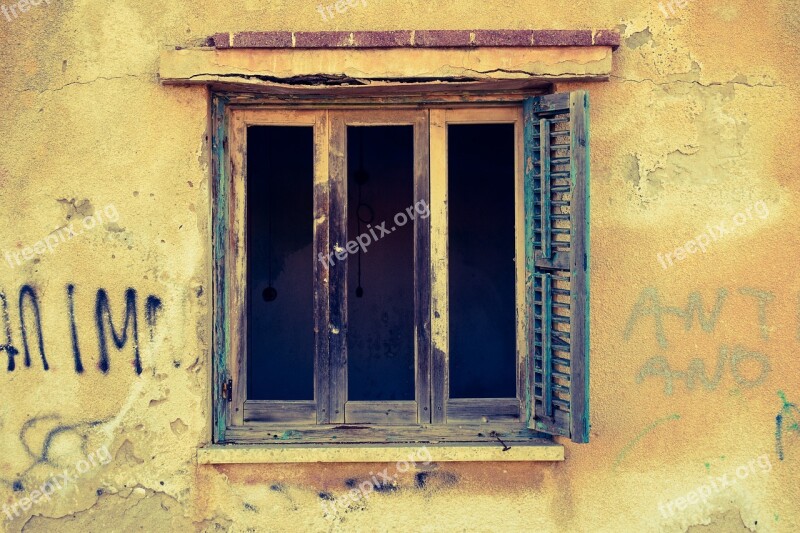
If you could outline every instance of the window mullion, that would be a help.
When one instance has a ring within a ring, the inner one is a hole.
[[[330,354],[330,423],[344,423],[347,394],[347,261],[336,261],[329,268],[329,298],[330,319],[327,329]],[[347,192],[346,127],[344,115],[334,112],[329,112],[329,191],[329,248],[326,255],[337,250],[341,251],[347,242]]]

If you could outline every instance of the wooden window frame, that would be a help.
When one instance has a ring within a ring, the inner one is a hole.
[[[281,101],[215,92],[212,96],[213,139],[212,143],[214,227],[214,290],[213,443],[312,443],[371,444],[406,442],[451,443],[512,442],[534,444],[550,443],[551,436],[526,427],[527,345],[524,315],[525,271],[522,97],[466,98],[460,103],[419,101],[410,104],[406,97],[389,106],[385,100],[377,104],[367,99],[305,103],[289,110]],[[346,316],[346,295],[329,289],[334,283],[346,290],[346,262],[338,262],[334,268],[315,260],[315,368],[314,401],[260,401],[246,399],[246,309],[245,305],[246,231],[246,128],[250,125],[297,125],[314,126],[314,257],[321,251],[326,255],[335,242],[346,243],[346,126],[411,124],[415,126],[414,200],[427,199],[432,213],[426,224],[415,224],[415,328],[416,398],[413,406],[388,404],[399,402],[346,402],[346,386],[330,387],[331,382],[346,383],[346,358],[341,357],[346,340],[340,320]],[[517,398],[497,399],[448,399],[447,226],[447,124],[515,123],[515,226],[517,333]],[[355,422],[351,421],[350,413],[358,414]]]

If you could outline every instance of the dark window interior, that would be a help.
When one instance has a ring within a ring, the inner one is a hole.
[[[454,398],[516,398],[516,371],[515,266],[514,226],[515,218],[514,124],[510,124],[448,125],[448,180],[450,396]]]
[[[250,126],[247,135],[247,236],[248,250],[247,281],[248,313],[247,321],[248,365],[248,398],[255,400],[313,400],[314,371],[313,262],[313,128],[288,126]]]
[[[348,194],[348,240],[355,240],[358,235],[374,233],[379,239],[347,257],[348,278],[347,282],[348,322],[347,340],[348,358],[348,399],[356,401],[411,400],[415,399],[414,380],[414,280],[413,273],[414,223],[411,219],[400,228],[393,218],[413,205],[413,185],[414,151],[412,126],[351,126],[347,128]],[[384,222],[389,235],[383,235],[375,228]]]

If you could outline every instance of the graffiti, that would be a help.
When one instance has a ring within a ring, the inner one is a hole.
[[[649,425],[637,434],[622,450],[618,455],[613,464],[612,470],[616,470],[621,462],[633,447],[645,436],[664,423],[674,420],[678,420],[682,417],[679,414],[675,413],[668,416],[657,420]]]
[[[752,296],[758,299],[758,315],[759,327],[761,335],[764,340],[769,340],[769,335],[766,320],[766,305],[774,299],[774,295],[771,293],[757,289],[751,288],[740,288],[739,293],[743,295]]]
[[[118,334],[112,320],[107,294],[104,289],[98,289],[96,300],[96,322],[97,326],[100,358],[98,366],[103,373],[107,373],[109,369],[108,350],[106,339],[106,330],[103,323],[103,318],[106,317],[114,344],[120,351],[128,341],[128,328],[131,321],[133,333],[132,338],[135,370],[137,374],[141,374],[142,370],[139,351],[138,336],[138,322],[136,312],[136,292],[130,288],[125,293],[126,305],[124,323],[121,334]]]
[[[147,297],[145,305],[145,318],[148,325],[150,336],[150,341],[154,340],[156,320],[158,311],[162,308],[162,303],[160,299],[155,296],[151,295]]]
[[[10,319],[9,318],[7,299],[4,293],[0,290],[0,305],[2,308],[2,315],[5,327],[4,330],[6,342],[0,346],[0,352],[6,351],[8,358],[8,363],[7,370],[12,372],[15,368],[15,362],[14,357],[18,354],[18,350],[12,344]]]
[[[695,313],[702,330],[708,333],[713,332],[724,303],[728,295],[728,291],[721,287],[717,293],[717,298],[713,309],[707,317],[700,292],[693,292],[689,295],[686,309],[662,305],[658,289],[651,287],[643,289],[639,299],[632,310],[624,331],[624,339],[629,339],[637,322],[648,315],[652,315],[654,320],[655,336],[660,346],[666,348],[668,344],[664,328],[664,315],[670,314],[684,319],[684,330],[690,331],[694,323]]]
[[[68,310],[70,318],[71,339],[72,341],[73,355],[76,373],[82,373],[84,369],[82,364],[80,350],[78,341],[77,330],[74,311],[74,285],[68,283],[67,288]]]
[[[669,345],[665,330],[665,316],[675,316],[682,319],[685,332],[691,331],[695,323],[695,314],[702,330],[707,333],[714,332],[720,315],[729,295],[729,291],[724,288],[719,288],[713,306],[707,311],[701,293],[696,291],[689,294],[685,308],[664,305],[658,289],[654,287],[648,287],[643,289],[628,318],[623,334],[624,339],[629,340],[638,323],[652,316],[654,336],[660,347],[665,348]],[[742,287],[737,291],[740,295],[752,298],[742,300],[757,303],[757,325],[760,337],[764,340],[769,340],[769,330],[767,318],[767,307],[775,298],[774,293],[750,287]],[[800,341],[800,328],[796,333]],[[800,305],[798,311],[798,320],[800,320]]]
[[[61,434],[71,434],[77,436],[80,442],[80,453],[86,456],[86,447],[89,438],[87,434],[90,429],[102,424],[108,420],[96,420],[67,424],[62,421],[61,414],[48,414],[29,419],[21,427],[19,433],[19,440],[29,459],[29,465],[14,479],[7,479],[0,476],[0,482],[16,492],[25,491],[27,475],[38,465],[44,465],[57,469],[64,467],[63,458],[59,459],[53,457],[52,448],[53,443]],[[43,438],[39,438],[32,436],[38,434],[44,429]]]
[[[699,381],[706,391],[713,391],[717,389],[724,373],[726,362],[730,362],[730,372],[735,382],[742,388],[752,388],[762,384],[771,370],[771,366],[767,356],[759,352],[749,351],[739,345],[735,346],[729,359],[729,348],[724,345],[720,347],[713,375],[707,376],[704,359],[695,358],[690,361],[686,371],[673,370],[665,356],[654,356],[644,363],[637,374],[636,382],[640,384],[649,376],[664,377],[664,394],[668,396],[674,394],[674,380],[684,380],[687,390],[693,391]],[[740,367],[747,360],[755,361],[761,366],[758,376],[750,378],[742,374]]]
[[[121,328],[116,327],[121,323],[113,319],[112,306],[106,290],[101,288],[97,290],[95,302],[95,320],[98,342],[98,369],[105,374],[110,370],[108,336],[118,350],[122,350],[126,345],[131,344],[134,356],[133,366],[137,375],[142,374],[137,307],[137,293],[132,287],[125,290],[125,312]],[[43,369],[47,371],[51,368],[46,355],[40,302],[36,289],[27,283],[19,291],[18,306],[24,365],[31,368],[31,343],[35,334]],[[75,286],[69,283],[66,287],[66,303],[75,373],[81,374],[85,371],[79,342],[78,327],[75,312]],[[7,371],[15,371],[16,367],[15,357],[21,352],[14,346],[7,298],[4,292],[0,290],[0,315],[4,326],[0,331],[5,337],[5,342],[0,345],[0,353],[5,352],[8,358]],[[156,324],[159,312],[162,308],[162,301],[154,295],[148,295],[144,303],[144,318],[149,330],[150,340],[154,340]]]
[[[25,296],[28,296],[34,314],[39,350],[42,360],[44,371],[49,369],[44,350],[43,335],[41,325],[41,321],[38,300],[35,290],[30,285],[25,285],[20,289],[19,300],[19,308],[23,346],[25,358],[24,359],[26,367],[30,367],[31,363],[28,343],[27,340],[27,329],[25,325],[25,310],[24,306]]]
[[[778,391],[778,394],[782,401],[783,405],[781,410],[776,417],[776,449],[779,460],[784,461],[784,430],[791,431],[800,436],[800,410],[796,404],[788,402],[783,391]]]

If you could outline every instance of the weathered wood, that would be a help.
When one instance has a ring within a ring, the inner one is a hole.
[[[567,110],[569,109],[570,93],[557,93],[553,94],[549,94],[537,99],[533,103],[533,112],[538,115],[557,112]]]
[[[531,211],[527,225],[526,262],[529,283],[527,289],[530,306],[528,322],[533,327],[528,336],[531,355],[528,367],[532,377],[526,398],[532,406],[527,424],[548,433],[567,436],[576,442],[587,442],[589,435],[588,412],[588,312],[588,191],[589,169],[588,142],[588,95],[584,90],[571,93],[533,97],[525,101],[525,117],[527,161],[526,168],[527,206]],[[565,170],[551,171],[550,165],[570,165],[568,189],[563,183]],[[568,147],[560,141],[551,144],[553,137],[570,138]],[[567,124],[570,130],[553,130],[551,124]],[[540,207],[538,223],[532,214]],[[552,199],[550,194],[557,194],[558,198]],[[564,227],[569,220],[569,228]]]
[[[232,381],[231,400],[229,404],[229,420],[231,425],[242,425],[244,412],[243,406],[247,396],[247,319],[248,299],[246,287],[248,258],[247,249],[247,120],[242,112],[231,111],[230,116],[228,153],[229,153],[229,183],[227,241],[225,259],[228,278],[227,282],[228,290],[226,308],[230,325],[229,338],[229,368]]]
[[[330,423],[330,408],[331,396],[330,385],[331,377],[329,342],[330,305],[329,292],[329,281],[330,277],[329,262],[314,260],[314,279],[316,285],[314,292],[314,343],[315,347],[314,368],[314,394],[316,405],[316,421],[320,424]],[[328,217],[330,202],[329,165],[329,120],[327,111],[316,113],[314,128],[314,220],[313,258],[326,257],[330,250],[330,217]]]
[[[551,208],[551,179],[550,174],[551,170],[550,143],[550,123],[544,119],[540,119],[540,126],[539,130],[540,140],[540,157],[539,161],[540,175],[540,189],[541,191],[539,201],[540,210],[541,254],[545,259],[550,259],[551,255],[551,226],[550,222]]]
[[[226,310],[222,314],[229,328],[227,335],[227,375],[232,381],[231,401],[228,405],[227,425],[238,426],[246,422],[245,404],[256,405],[254,419],[263,420],[276,415],[280,421],[290,421],[292,414],[296,415],[294,423],[302,424],[308,422],[308,414],[305,408],[297,410],[292,402],[286,402],[286,407],[281,407],[279,402],[253,404],[247,401],[247,294],[246,290],[247,270],[247,156],[247,127],[255,125],[300,125],[314,127],[315,150],[314,157],[314,202],[315,216],[314,229],[315,249],[321,246],[327,250],[327,174],[327,139],[325,111],[303,110],[251,110],[228,106],[229,117],[227,152],[227,185],[229,193],[226,197],[225,239],[226,247],[222,257],[215,260],[225,265],[226,304],[217,308]],[[327,292],[315,291],[315,328],[324,319],[324,333],[316,336],[315,373],[320,377],[327,374],[328,345],[327,326]],[[315,396],[324,421],[328,404],[327,380],[315,378]],[[327,271],[321,262],[314,260],[315,281],[327,284]],[[267,408],[274,408],[277,412],[272,416],[267,413]],[[321,415],[316,413],[314,419]]]
[[[542,251],[536,250],[535,253],[534,262],[535,266],[541,269],[566,270],[569,270],[570,254],[567,252],[556,252],[551,254],[549,259],[545,258]]]
[[[589,239],[590,232],[589,217],[589,180],[590,176],[589,145],[589,97],[587,91],[575,91],[570,96],[570,146],[571,161],[570,168],[572,176],[571,225],[573,229],[571,244],[571,317],[570,331],[572,340],[571,353],[572,364],[570,368],[571,411],[570,434],[575,442],[588,442],[589,438]]]
[[[291,423],[292,425],[315,424],[317,419],[317,405],[315,401],[276,401],[248,400],[244,402],[243,411],[244,410],[243,423],[265,422],[276,423]]]
[[[503,399],[490,398],[472,399],[456,399],[450,398],[447,405],[447,416],[448,424],[478,424],[501,423],[518,422],[520,418],[520,402],[517,398]]]
[[[514,109],[515,115],[515,151],[515,221],[514,225],[515,245],[515,264],[516,342],[517,362],[516,366],[517,400],[517,421],[524,423],[528,422],[525,416],[525,392],[527,385],[527,372],[526,367],[528,359],[527,327],[526,320],[526,284],[525,255],[525,186],[524,157],[525,153],[523,109],[521,105]]]
[[[431,268],[431,418],[432,424],[444,424],[446,420],[446,404],[449,388],[449,358],[448,255],[447,188],[447,138],[446,111],[442,109],[430,109],[430,184]]]
[[[418,417],[417,401],[348,401],[345,405],[345,419],[348,425],[363,424],[394,425],[412,425],[417,423]]]
[[[524,427],[520,423],[502,424],[491,423],[485,424],[438,424],[410,426],[375,425],[322,425],[308,426],[300,428],[283,424],[266,424],[262,423],[228,428],[226,434],[229,443],[277,443],[281,444],[294,443],[334,443],[338,444],[363,443],[495,443],[500,446],[495,435],[499,436],[505,443],[552,444],[552,442],[541,438],[541,434]]]
[[[415,391],[417,412],[416,423],[431,423],[431,241],[431,233],[430,216],[423,218],[417,216],[414,222],[414,271],[415,355],[416,380]],[[428,111],[418,113],[414,125],[414,204],[424,203],[430,212],[430,148],[429,115]]]
[[[525,287],[523,319],[525,330],[528,358],[525,363],[524,418],[528,427],[533,427],[535,422],[535,379],[536,375],[534,360],[536,351],[535,346],[535,322],[537,318],[535,299],[535,279],[536,223],[535,210],[537,189],[541,191],[537,177],[537,164],[538,122],[534,109],[535,100],[531,97],[525,100],[523,105],[524,211],[524,249]]]
[[[226,153],[227,143],[227,122],[226,109],[227,99],[220,95],[212,95],[212,178],[211,182],[212,200],[212,242],[213,272],[211,305],[214,310],[226,309],[227,293],[227,272],[225,264],[226,237],[228,189],[227,158]],[[228,379],[228,345],[227,334],[229,330],[228,314],[221,312],[213,312],[212,363],[212,406],[213,410],[212,437],[213,442],[222,442],[226,439],[225,430],[229,424],[228,415],[228,401],[222,396],[223,385]]]
[[[335,261],[330,270],[330,322],[328,328],[330,356],[330,422],[335,423],[345,423],[345,404],[347,400],[347,372],[348,368],[347,353],[347,281],[348,261]],[[330,203],[329,213],[330,225],[330,251],[341,253],[347,242],[347,157],[345,116],[331,111],[329,115],[330,135],[329,155]]]
[[[541,276],[542,283],[541,298],[542,313],[541,328],[541,351],[542,371],[541,369],[542,380],[541,384],[542,390],[542,410],[545,417],[553,417],[552,378],[552,341],[551,337],[552,319],[552,281],[549,273],[543,273]]]

